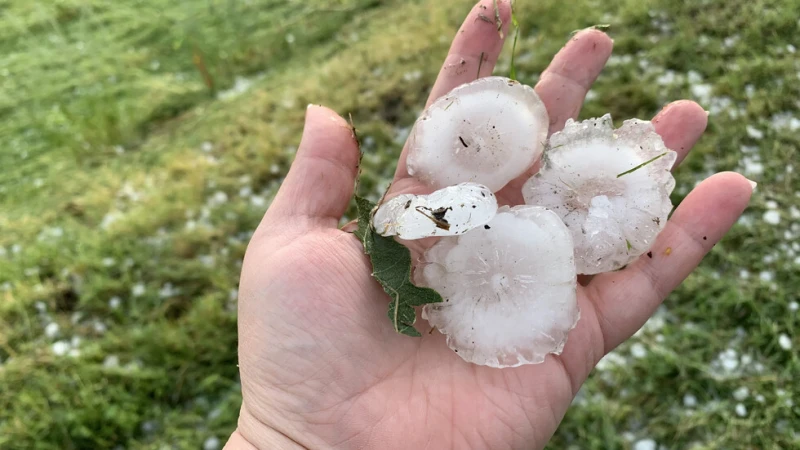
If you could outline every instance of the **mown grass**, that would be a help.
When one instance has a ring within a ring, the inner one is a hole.
[[[306,103],[321,103],[353,115],[364,143],[365,187],[374,197],[386,184],[403,141],[426,96],[452,36],[472,1],[258,1],[128,2],[63,0],[49,3],[4,0],[0,10],[0,298],[0,448],[194,448],[225,439],[235,425],[240,398],[236,364],[235,298],[239,267],[246,243],[293,156]],[[800,26],[800,5],[789,0],[670,2],[662,0],[608,2],[577,0],[570,2],[518,0],[516,8],[522,31],[515,61],[519,79],[531,84],[574,29],[609,22],[616,53],[590,95],[582,116],[649,117],[672,98],[694,98],[711,111],[709,132],[679,173],[675,202],[712,171],[739,169],[760,183],[750,211],[640,334],[605,360],[579,395],[550,448],[633,448],[651,439],[666,448],[791,448],[798,445],[797,353],[800,211],[800,184],[793,165],[800,147],[800,60],[791,44]],[[506,52],[496,73],[508,73],[510,54]],[[763,220],[778,210],[781,220]]]

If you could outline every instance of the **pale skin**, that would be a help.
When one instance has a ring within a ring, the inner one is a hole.
[[[396,335],[385,314],[389,298],[372,278],[370,265],[356,236],[337,227],[352,195],[360,151],[348,122],[326,107],[309,106],[302,140],[290,171],[249,244],[241,276],[239,306],[239,356],[243,399],[238,426],[225,448],[289,449],[293,448],[542,449],[557,428],[578,389],[601,357],[638,331],[665,298],[694,268],[744,211],[752,192],[751,183],[738,173],[718,173],[700,183],[679,206],[652,248],[652,258],[645,256],[623,270],[597,276],[577,288],[582,317],[560,356],[549,356],[543,364],[498,370],[466,363],[448,348],[438,331],[428,335],[425,321],[417,322],[423,338]],[[586,93],[612,52],[613,40],[598,30],[585,30],[572,37],[552,61],[535,88],[549,110],[551,133],[560,130],[567,119],[577,117]],[[493,0],[484,0],[473,8],[457,34],[427,103],[459,85],[474,80],[482,53],[481,76],[490,75],[503,43],[494,25],[478,18],[479,14],[493,16]],[[706,128],[707,114],[698,104],[680,100],[668,105],[652,119],[665,144],[684,158]],[[407,174],[403,152],[390,194],[431,192]],[[502,204],[520,204],[523,175],[497,194]],[[507,35],[510,13],[508,1],[497,2]],[[475,70],[450,70],[451,64],[463,64]]]

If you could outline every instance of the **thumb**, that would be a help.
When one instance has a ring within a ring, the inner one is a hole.
[[[354,131],[344,119],[331,110],[322,106],[310,105],[307,109],[303,134],[296,156],[289,172],[265,216],[260,227],[267,223],[273,223],[292,219],[293,227],[309,221],[314,226],[335,228],[347,207],[353,192],[354,181],[358,171],[359,151]]]

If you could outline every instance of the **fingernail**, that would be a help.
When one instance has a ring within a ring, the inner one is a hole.
[[[752,192],[754,192],[756,190],[757,184],[756,182],[748,179],[749,183],[750,183]]]

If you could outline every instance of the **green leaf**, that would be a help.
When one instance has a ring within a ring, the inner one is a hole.
[[[356,195],[355,200],[358,213],[358,227],[354,234],[362,241],[365,253],[369,256],[373,269],[372,275],[381,285],[386,293],[390,296],[391,300],[387,314],[395,330],[399,333],[419,338],[420,334],[413,326],[416,320],[416,313],[413,306],[420,306],[425,304],[443,302],[442,298],[435,290],[415,286],[410,280],[412,267],[410,251],[404,246],[390,237],[385,237],[375,233],[370,224],[372,211],[376,205],[368,200]]]

